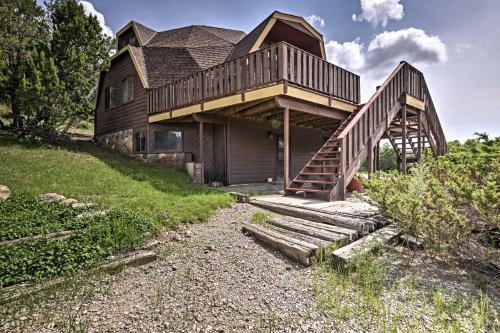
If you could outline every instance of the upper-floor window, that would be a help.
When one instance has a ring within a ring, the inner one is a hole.
[[[134,32],[133,30],[128,31],[130,32],[125,33],[118,38],[119,42],[118,48],[120,49],[128,45],[134,46],[138,46],[138,42]]]
[[[122,103],[126,103],[134,100],[133,77],[128,77],[122,81]]]
[[[105,108],[108,109],[113,107],[114,105],[113,100],[114,100],[113,96],[114,92],[114,87],[112,86],[110,86],[105,88]]]

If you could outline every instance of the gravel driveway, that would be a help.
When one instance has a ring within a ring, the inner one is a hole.
[[[91,278],[78,292],[65,293],[63,297],[47,296],[42,303],[35,306],[24,305],[23,310],[13,310],[15,321],[0,323],[0,330],[7,332],[66,332],[70,331],[109,332],[330,332],[339,330],[334,323],[316,309],[312,294],[313,268],[305,268],[290,261],[278,253],[263,247],[241,232],[242,223],[248,223],[253,213],[262,209],[246,204],[237,204],[219,211],[208,222],[190,226],[183,226],[179,231],[164,233],[160,238],[162,245],[155,250],[160,256],[156,262],[141,267],[125,269],[122,273]],[[354,330],[355,325],[348,324],[339,329],[343,331]],[[471,283],[463,279],[458,285]],[[421,267],[429,267],[429,263],[423,262]],[[457,288],[451,285],[447,282],[446,288]],[[431,276],[422,269],[422,275]]]

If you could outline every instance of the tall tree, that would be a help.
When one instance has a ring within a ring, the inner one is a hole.
[[[93,112],[93,105],[90,97],[100,71],[106,69],[109,65],[109,55],[112,48],[112,39],[104,35],[96,16],[86,16],[82,5],[73,0],[56,0],[46,4],[49,11],[52,28],[52,37],[50,45],[51,53],[57,67],[59,76],[63,82],[68,98],[65,108],[67,118],[91,119]]]
[[[35,0],[1,0],[0,5],[0,102],[10,105],[12,116],[12,125],[15,127],[23,127],[22,122],[20,104],[20,100],[18,92],[23,74],[24,63],[31,50],[35,47],[46,44],[49,37],[49,33],[44,18],[44,12],[42,8],[38,6]]]
[[[22,78],[19,89],[19,95],[23,128],[22,133],[44,133],[60,126],[65,117],[64,107],[66,94],[64,90],[64,84],[59,79],[56,67],[52,58],[46,56],[45,52],[34,49],[27,57],[24,65]]]

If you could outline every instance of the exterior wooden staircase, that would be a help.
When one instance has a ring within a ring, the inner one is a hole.
[[[401,62],[398,66],[379,88],[366,104],[359,106],[357,110],[349,116],[288,185],[285,191],[285,195],[302,194],[306,197],[315,197],[329,200],[345,200],[347,186],[367,158],[370,172],[374,171],[374,159],[376,144],[383,138],[388,138],[397,154],[399,167],[403,172],[407,172],[407,163],[419,160],[423,149],[430,148],[436,157],[447,153],[447,143],[423,74],[415,68],[406,62]]]

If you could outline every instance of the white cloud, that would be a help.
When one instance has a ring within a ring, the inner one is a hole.
[[[102,32],[106,35],[110,37],[113,37],[113,33],[110,27],[105,24],[105,22],[104,15],[100,12],[96,10],[91,2],[85,1],[78,1],[78,3],[82,5],[84,9],[85,14],[89,16],[90,15],[96,16],[97,19],[102,29]]]
[[[376,84],[381,84],[380,80],[384,79],[397,65],[400,61],[404,60],[420,68],[424,68],[432,64],[443,63],[448,60],[446,46],[438,36],[428,35],[424,30],[413,28],[409,28],[396,31],[386,31],[377,35],[368,45],[368,47],[361,43],[359,38],[353,41],[341,43],[333,40],[329,41],[326,45],[326,51],[328,60],[333,63],[352,71],[362,74],[363,84],[363,96],[365,97],[371,94],[374,90]]]
[[[384,32],[376,36],[367,47],[365,69],[384,70],[393,66],[401,60],[405,60],[415,65],[424,67],[430,64],[446,62],[448,59],[446,47],[439,37],[428,35],[424,30],[413,28],[409,28],[396,31]]]
[[[324,19],[317,15],[313,14],[312,15],[305,17],[305,20],[311,25],[317,28],[318,27],[324,27],[325,23]]]
[[[366,48],[360,41],[358,37],[355,41],[341,43],[331,40],[326,45],[327,57],[331,62],[355,71],[362,71],[375,73],[386,70],[403,60],[407,61],[418,66],[424,66],[435,63],[442,63],[447,61],[448,57],[446,47],[438,36],[428,35],[424,30],[413,28],[409,28],[395,31],[386,31],[377,35]]]
[[[400,0],[361,0],[361,5],[362,13],[358,15],[354,14],[352,16],[353,21],[360,21],[358,22],[366,21],[370,23],[375,27],[379,25],[386,26],[389,19],[400,20],[402,19],[404,15],[403,6],[400,2]]]
[[[355,41],[340,43],[336,41],[332,40],[328,42],[325,46],[327,57],[329,61],[335,64],[352,70],[357,71],[361,70],[364,66],[365,62],[365,56],[364,45],[360,42],[358,37]]]

